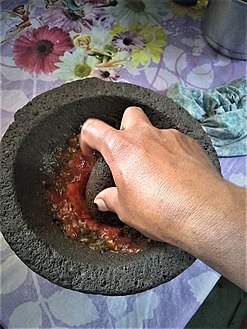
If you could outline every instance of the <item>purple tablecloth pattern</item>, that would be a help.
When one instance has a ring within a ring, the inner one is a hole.
[[[172,83],[179,83],[204,90],[214,88],[246,74],[246,62],[233,60],[216,53],[204,40],[201,30],[202,17],[207,1],[199,0],[197,5],[192,7],[180,7],[171,1],[151,0],[132,1],[128,0],[111,1],[107,0],[86,1],[34,0],[29,2],[18,0],[11,1],[3,0],[1,4],[1,75],[1,135],[4,133],[13,120],[16,111],[37,95],[72,80],[93,76],[112,81],[123,81],[143,86],[165,94]],[[183,328],[203,302],[219,278],[219,274],[198,260],[189,268],[173,280],[148,291],[134,295],[115,297],[85,294],[72,291],[53,284],[36,274],[26,267],[10,248],[4,238],[0,234],[1,297],[0,324],[7,328]],[[222,174],[228,180],[240,186],[246,186],[246,156],[233,158],[221,158]]]

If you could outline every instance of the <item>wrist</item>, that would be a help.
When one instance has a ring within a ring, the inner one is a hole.
[[[245,189],[241,188],[221,179],[212,183],[213,188],[202,195],[203,201],[198,206],[196,211],[194,211],[188,219],[184,221],[180,246],[181,247],[191,252],[198,253],[201,246],[207,244],[210,246],[211,240],[216,239],[220,241],[234,232],[236,234],[242,230],[245,231],[246,227],[244,222],[245,212]]]
[[[196,217],[192,218],[188,221],[180,247],[197,257],[229,279],[244,289],[247,289],[247,284],[245,275],[246,271],[246,190],[223,180],[219,185],[218,194],[211,197],[211,202],[205,203],[201,210],[200,214]]]

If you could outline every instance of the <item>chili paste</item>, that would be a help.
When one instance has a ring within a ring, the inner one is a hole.
[[[85,195],[86,186],[93,166],[97,159],[95,154],[88,156],[84,155],[80,149],[79,142],[77,135],[73,135],[68,139],[66,148],[58,155],[58,162],[60,170],[51,187],[47,192],[48,199],[51,205],[55,218],[59,220],[67,237],[76,240],[78,240],[92,248],[104,251],[110,250],[115,252],[136,253],[146,249],[152,242],[133,229],[127,226],[114,226],[103,224],[92,218],[87,209]]]

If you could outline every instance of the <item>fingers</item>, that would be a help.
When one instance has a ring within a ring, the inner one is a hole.
[[[91,155],[93,153],[94,149],[90,147],[82,137],[82,129],[81,132],[79,136],[79,144],[82,151],[84,155]]]
[[[107,152],[111,147],[118,137],[117,130],[100,120],[96,119],[88,119],[83,125],[81,131],[79,140],[81,149],[85,155],[90,154],[95,150],[97,150],[105,156],[107,156]],[[143,122],[147,123],[151,125],[150,121],[141,108],[137,107],[130,107],[125,110],[122,120],[120,129],[126,129],[136,125],[140,126]]]
[[[96,197],[94,201],[97,205],[99,210],[102,211],[108,211],[117,212],[118,204],[118,192],[117,187],[110,187],[100,192]]]
[[[148,118],[141,108],[137,107],[128,107],[125,111],[122,118],[120,130],[121,130],[133,127],[134,126],[139,125],[144,122],[151,124]]]
[[[80,146],[84,154],[91,154],[93,150],[97,150],[105,156],[112,143],[116,140],[117,136],[117,130],[100,120],[96,119],[88,119],[83,125],[81,129],[80,138],[79,143],[80,141]]]

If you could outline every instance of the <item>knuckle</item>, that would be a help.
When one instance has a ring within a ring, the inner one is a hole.
[[[100,138],[104,141],[107,148],[111,149],[116,145],[114,144],[118,144],[118,139],[119,139],[116,133],[113,133],[111,129],[109,129],[111,128],[107,129],[101,133]]]
[[[181,132],[173,128],[169,129],[163,129],[162,132],[164,136],[165,137],[172,140],[176,139],[176,140],[181,138],[184,135]]]
[[[169,131],[172,135],[177,136],[181,135],[182,134],[179,130],[172,128],[170,129],[169,130]]]

